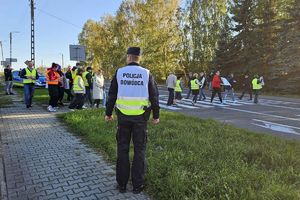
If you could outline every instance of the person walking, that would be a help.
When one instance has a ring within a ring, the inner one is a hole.
[[[205,74],[204,72],[200,72],[200,77],[199,81],[200,85],[199,97],[199,101],[203,100],[204,102],[206,98],[205,91],[206,81],[207,83]]]
[[[233,89],[235,82],[236,84],[236,80],[234,79],[234,75],[232,72],[227,78],[227,80],[225,80],[229,83],[227,84],[225,84],[223,80],[223,82],[225,91],[224,94],[223,102],[225,103],[226,101],[227,95],[230,94],[232,99],[233,103],[236,103],[234,91],[234,87]]]
[[[84,82],[82,77],[83,75],[83,69],[81,68],[79,68],[75,71],[77,71],[76,75],[74,78],[73,85],[74,97],[71,102],[69,106],[69,109],[73,110],[74,109],[82,109],[84,104],[85,90],[86,86],[85,88]]]
[[[92,96],[91,92],[93,87],[92,78],[92,69],[91,67],[87,67],[85,71],[83,72],[82,76],[86,90],[85,88],[85,102],[87,102],[91,108],[93,106],[92,97]]]
[[[251,98],[247,99],[251,101],[252,99],[252,83],[250,79],[249,80],[249,75],[247,74],[245,74],[243,81],[243,90],[241,96],[239,98],[241,101],[246,92],[248,92],[250,97]]]
[[[177,78],[175,90],[175,105],[177,100],[181,100],[182,98],[182,93],[183,89],[182,82],[182,78],[183,77],[179,76]]]
[[[132,138],[134,149],[134,153],[131,171],[131,177],[133,188],[133,193],[138,194],[144,189],[145,181],[145,171],[146,167],[145,154],[147,138],[147,121],[150,117],[151,109],[153,112],[153,117],[152,124],[159,124],[159,96],[156,83],[149,70],[141,66],[140,67],[141,53],[141,49],[138,47],[130,47],[127,51],[127,66],[118,69],[111,82],[109,93],[108,101],[106,105],[106,113],[105,120],[110,121],[114,119],[112,113],[115,106],[118,121],[117,142],[117,154],[116,177],[119,191],[122,193],[126,192],[126,188],[129,178],[130,172],[129,153],[131,140]]]
[[[35,83],[39,76],[36,70],[35,68],[34,70],[33,62],[31,61],[25,61],[25,63],[27,66],[27,67],[20,71],[20,78],[24,79],[23,80],[24,88],[24,98],[26,106],[26,108],[28,108],[32,107],[32,99],[34,95],[35,87]]]
[[[190,72],[188,78],[188,83],[187,81],[188,87],[188,92],[186,98],[187,99],[189,99],[191,92],[191,81],[193,77],[192,76],[192,72]]]
[[[58,68],[58,64],[54,63],[53,62],[51,68],[48,68],[46,75],[46,79],[48,86],[49,98],[49,105],[47,109],[50,112],[56,112],[56,109],[58,105],[59,93],[59,86],[60,76],[58,72],[57,73]]]
[[[103,102],[104,92],[104,78],[102,72],[102,70],[97,70],[93,78],[93,92],[94,106],[95,104],[98,109],[99,107],[101,99]]]
[[[66,80],[65,87],[65,91],[67,95],[67,101],[71,102],[69,101],[71,101],[73,97],[72,90],[73,84],[72,71],[72,67],[70,66],[68,66],[68,69],[66,73],[65,74]]]
[[[262,76],[259,79],[259,75],[255,75],[253,80],[252,81],[252,85],[254,96],[254,103],[257,104],[258,102],[259,91],[261,90],[264,84],[264,80]]]
[[[166,82],[169,93],[168,99],[167,106],[169,106],[173,105],[174,101],[174,90],[176,86],[177,77],[175,76],[173,72],[171,72],[169,76],[167,78]]]
[[[214,75],[212,81],[211,86],[212,84],[212,90],[211,103],[213,103],[214,98],[217,93],[221,104],[223,103],[221,93],[221,85],[220,72],[221,71],[217,70]]]
[[[58,89],[58,105],[63,106],[64,106],[63,100],[65,91],[66,80],[67,81],[64,73],[62,72],[61,67],[62,66],[58,65],[57,71],[60,76],[60,78],[58,86],[59,86]]]
[[[5,85],[6,95],[14,95],[13,91],[12,90],[13,86],[13,82],[12,69],[10,65],[7,65],[5,69],[4,68],[5,81]]]
[[[196,104],[199,92],[200,84],[198,78],[198,74],[196,73],[193,74],[193,79],[191,81],[191,88],[193,97],[192,102],[193,105]]]

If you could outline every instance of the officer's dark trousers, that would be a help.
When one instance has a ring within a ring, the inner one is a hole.
[[[167,105],[172,105],[174,100],[174,89],[172,88],[168,88],[169,94]]]
[[[93,104],[92,99],[91,88],[86,86],[85,89],[86,87],[85,100],[86,101],[87,101],[91,107],[93,105],[92,102]]]
[[[146,145],[147,137],[147,122],[143,115],[139,116],[126,116],[122,114],[118,114],[118,129],[116,137],[117,141],[117,158],[116,177],[117,183],[121,186],[126,186],[128,182],[130,174],[129,152],[131,137],[133,142],[134,148],[134,156],[131,169],[131,175],[132,183],[134,188],[138,188],[144,184],[144,176],[146,167],[145,156]]]

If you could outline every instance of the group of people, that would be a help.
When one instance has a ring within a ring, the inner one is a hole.
[[[50,97],[49,101],[48,112],[55,112],[58,105],[64,106],[62,101],[65,93],[67,94],[67,101],[70,101],[69,109],[81,109],[95,106],[99,108],[100,103],[104,96],[104,78],[101,70],[96,70],[94,74],[91,67],[82,67],[79,62],[73,67],[68,67],[67,73],[62,73],[61,66],[53,62],[51,67],[47,69],[46,75],[47,85]],[[87,103],[87,106],[84,106],[85,102]]]
[[[216,95],[218,95],[221,104],[226,103],[227,96],[230,95],[233,103],[237,103],[234,88],[237,82],[234,78],[233,72],[226,77],[220,77],[220,70],[216,70],[207,77],[205,72],[195,73],[194,74],[190,73],[189,78],[187,84],[188,90],[187,94],[186,99],[189,99],[191,94],[193,95],[192,102],[194,106],[197,102],[197,100],[202,101],[206,100],[205,87],[208,86],[208,89],[212,92],[210,101],[213,105],[213,101]],[[172,71],[167,78],[166,83],[169,93],[168,101],[167,102],[167,106],[176,105],[177,101],[182,99],[183,85],[182,80],[182,76],[176,76]],[[258,103],[259,92],[264,85],[264,81],[263,76],[254,75],[254,77],[251,81],[248,74],[246,74],[243,79],[242,86],[243,88],[241,96],[239,96],[240,101],[244,96],[246,92],[249,93],[250,98],[249,99],[251,102],[252,98],[252,91],[254,94],[254,103]],[[223,97],[222,95],[222,91],[224,91]]]

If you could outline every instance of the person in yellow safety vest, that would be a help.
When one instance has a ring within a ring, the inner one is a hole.
[[[260,79],[258,75],[255,75],[253,80],[252,81],[252,87],[254,95],[254,103],[256,103],[257,105],[258,101],[259,91],[261,90],[264,84],[264,81],[262,76],[261,75]]]
[[[174,104],[175,102],[175,105],[177,100],[181,100],[182,98],[182,87],[183,89],[182,82],[182,78],[181,76],[177,76],[177,79],[175,89],[175,99]]]
[[[35,68],[34,70],[33,62],[31,61],[25,61],[25,64],[28,66],[20,72],[20,76],[23,80],[24,88],[24,98],[26,106],[26,108],[28,108],[32,107],[32,99],[34,94],[35,88],[35,83],[39,76],[36,70]]]
[[[193,105],[196,104],[198,95],[199,94],[200,84],[198,78],[198,74],[196,73],[193,74],[193,79],[191,81],[191,87],[193,98],[192,103]]]
[[[144,188],[146,163],[145,158],[146,143],[147,139],[147,121],[150,117],[151,109],[153,112],[153,124],[159,124],[159,96],[157,86],[149,70],[140,66],[141,52],[140,47],[130,47],[127,51],[127,66],[118,69],[111,82],[108,101],[106,105],[106,113],[105,120],[109,121],[113,120],[112,113],[115,107],[118,119],[117,144],[117,155],[116,176],[119,192],[122,193],[126,192],[126,188],[129,178],[130,171],[129,154],[131,137],[132,138],[134,147],[134,153],[131,173],[131,177],[133,188],[133,193],[137,194],[141,192]]]
[[[85,102],[88,102],[91,108],[92,106],[93,108],[92,95],[93,84],[92,81],[92,68],[87,66],[86,71],[84,71],[82,75],[84,83],[86,89],[85,98]]]
[[[50,98],[49,100],[49,104],[48,108],[47,108],[49,112],[56,112],[56,107],[58,106],[59,92],[59,86],[60,76],[58,72],[57,73],[58,65],[59,64],[53,63],[52,64],[51,68],[48,69],[46,75],[46,79],[48,86],[48,90]]]
[[[69,106],[69,109],[82,109],[83,107],[84,101],[85,89],[84,82],[82,77],[83,71],[83,69],[79,68],[75,77],[74,76],[73,86],[74,96]]]

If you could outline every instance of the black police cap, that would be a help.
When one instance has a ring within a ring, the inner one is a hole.
[[[142,53],[140,47],[129,47],[127,51],[127,54],[130,55],[141,56]]]

